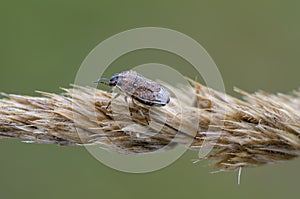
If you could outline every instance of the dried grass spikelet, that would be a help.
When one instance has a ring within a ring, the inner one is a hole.
[[[215,167],[224,170],[231,170],[242,167],[255,166],[291,159],[299,156],[300,142],[299,136],[300,130],[300,93],[295,91],[293,95],[279,94],[275,95],[260,91],[251,95],[238,89],[235,90],[244,95],[246,99],[243,101],[214,90],[192,81],[193,89],[181,88],[165,85],[170,89],[180,98],[180,103],[173,97],[170,104],[164,107],[153,107],[149,110],[147,106],[134,103],[130,100],[126,102],[123,96],[113,100],[112,107],[105,109],[112,97],[112,93],[92,88],[75,86],[70,89],[62,89],[65,91],[62,95],[40,92],[44,97],[34,97],[8,94],[2,94],[6,97],[0,100],[0,137],[19,138],[27,142],[60,144],[61,145],[77,145],[98,144],[104,147],[124,153],[144,153],[157,150],[167,146],[172,147],[171,143],[187,145],[192,150],[199,150],[205,141],[205,146],[211,146],[214,150],[205,158],[216,159]]]

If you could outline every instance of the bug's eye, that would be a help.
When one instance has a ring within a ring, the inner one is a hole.
[[[109,83],[110,86],[116,86],[117,82],[118,82],[119,74],[116,74],[110,78]]]

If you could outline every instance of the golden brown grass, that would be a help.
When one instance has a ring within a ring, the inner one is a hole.
[[[145,153],[157,150],[167,145],[172,147],[169,142],[186,145],[192,150],[199,150],[205,140],[205,146],[215,149],[205,158],[216,160],[214,166],[223,170],[231,170],[242,167],[255,166],[292,159],[299,156],[300,148],[300,92],[295,92],[291,95],[278,94],[274,95],[262,91],[252,94],[235,89],[244,96],[244,101],[237,99],[192,81],[193,89],[173,87],[165,85],[177,95],[178,99],[172,98],[170,104],[164,107],[148,107],[141,104],[134,103],[129,99],[125,102],[124,97],[116,98],[107,110],[106,106],[112,97],[112,93],[93,88],[76,86],[70,89],[65,89],[62,95],[40,92],[44,97],[34,97],[8,94],[4,94],[4,98],[0,100],[0,137],[19,138],[24,141],[30,142],[80,146],[90,144],[98,144],[111,150],[117,150],[122,153]]]

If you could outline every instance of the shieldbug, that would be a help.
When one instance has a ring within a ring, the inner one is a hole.
[[[170,100],[170,95],[166,88],[151,80],[132,70],[127,70],[129,71],[124,71],[116,74],[111,77],[107,83],[107,78],[102,78],[98,79],[95,83],[103,83],[108,85],[112,87],[116,86],[123,92],[127,95],[131,97],[135,100],[143,104],[151,106],[164,106],[168,104]],[[121,93],[119,92],[114,98],[118,97]],[[110,103],[106,106],[109,107]]]

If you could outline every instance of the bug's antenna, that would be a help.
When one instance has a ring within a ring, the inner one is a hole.
[[[93,82],[96,83],[101,83],[107,85],[108,85],[108,79],[106,78],[100,78],[97,80]]]

